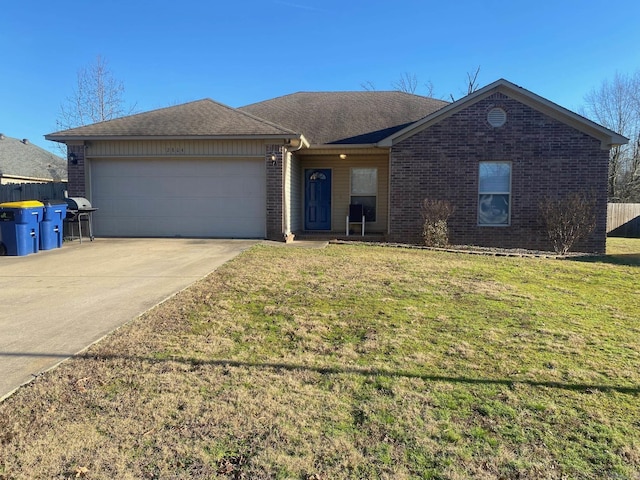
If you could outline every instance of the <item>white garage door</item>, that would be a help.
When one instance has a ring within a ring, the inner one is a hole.
[[[179,158],[175,159],[95,159],[91,161],[91,203],[99,209],[93,216],[94,234],[100,236],[167,237],[179,236],[190,237],[264,238],[266,226],[266,174],[263,159],[241,158],[208,158],[190,159]]]

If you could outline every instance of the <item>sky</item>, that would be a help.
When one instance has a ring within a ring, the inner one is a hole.
[[[339,91],[364,89],[391,90],[405,73],[418,79],[417,94],[427,94],[429,82],[437,99],[464,96],[468,74],[480,67],[478,82],[480,88],[502,77],[573,111],[579,110],[586,94],[616,73],[631,74],[640,70],[640,2],[636,0],[439,0],[170,0],[0,0],[0,134],[29,141],[54,152],[54,144],[45,140],[43,135],[54,132],[62,104],[74,94],[78,71],[95,63],[97,56],[104,58],[113,77],[125,86],[125,105],[137,113],[205,98],[236,107],[300,91]]]

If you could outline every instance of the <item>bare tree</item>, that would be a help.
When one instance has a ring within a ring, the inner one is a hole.
[[[391,84],[395,90],[402,92],[413,94],[416,92],[418,86],[418,82],[416,74],[410,74],[406,72],[400,76],[399,80]]]
[[[106,59],[97,55],[95,63],[80,69],[77,73],[77,83],[72,95],[65,100],[61,107],[56,123],[59,130],[63,130],[120,117],[131,113],[135,107],[126,107],[124,97],[124,84],[115,78],[109,68]]]
[[[407,93],[416,94],[418,87],[418,79],[416,74],[410,74],[406,72],[400,76],[398,81],[392,83],[392,86],[395,90]],[[434,98],[435,94],[435,89],[433,84],[431,80],[423,85],[426,90],[424,94],[421,93],[421,95],[429,97]]]
[[[470,94],[478,90],[479,86],[477,81],[480,70],[480,66],[477,66],[477,67],[474,73],[467,72],[467,80],[468,78],[467,87],[467,94]]]
[[[478,82],[478,78],[480,71],[480,66],[478,66],[474,72],[467,72],[467,78],[466,91],[465,95],[468,95],[478,90],[479,86]],[[456,100],[452,93],[450,94],[450,98],[453,103]]]
[[[640,202],[640,70],[633,75],[628,75],[616,73],[612,80],[606,80],[598,87],[591,90],[585,97],[585,106],[579,111],[584,115],[612,130],[630,139],[629,144],[611,148],[609,163],[608,194],[609,201],[616,202]]]
[[[360,84],[364,91],[376,91],[376,88],[372,81],[367,81]]]
[[[399,77],[399,79],[391,84],[393,89],[397,91],[414,94],[418,91],[419,85],[417,75],[406,72]],[[480,70],[480,66],[478,66],[474,72],[467,72],[467,77],[466,94],[472,93],[479,88],[478,81],[477,81]],[[429,81],[422,86],[426,89],[425,94],[419,93],[422,95],[433,98],[436,98],[434,85],[430,79]],[[377,90],[374,84],[371,81],[367,81],[360,84],[362,89],[368,91],[375,91]],[[453,94],[450,94],[451,101],[455,101]],[[445,99],[442,95],[440,98]]]
[[[436,97],[435,96],[435,90],[434,85],[430,79],[425,85],[424,83],[424,85],[426,89],[425,96],[432,98]]]

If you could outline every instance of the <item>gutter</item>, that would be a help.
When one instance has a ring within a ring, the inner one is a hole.
[[[117,141],[162,140],[170,141],[179,140],[279,140],[285,144],[293,135],[283,134],[278,134],[260,135],[256,134],[246,135],[220,135],[216,136],[206,135],[201,136],[191,135],[181,135],[155,136],[143,135],[137,136],[115,135],[114,136],[102,135],[82,136],[74,135],[65,136],[53,134],[43,136],[46,140],[64,143],[68,141]]]
[[[373,143],[369,144],[315,144],[308,147],[310,149],[316,150],[331,149],[335,150],[346,149],[352,149],[375,148],[380,148],[377,143]]]

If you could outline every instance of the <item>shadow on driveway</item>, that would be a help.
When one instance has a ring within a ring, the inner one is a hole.
[[[4,398],[17,387],[95,342],[110,332],[212,272],[221,265],[258,242],[249,240],[169,239],[97,239],[93,242],[65,243],[62,248],[19,257],[0,257],[0,381],[0,398]]]

